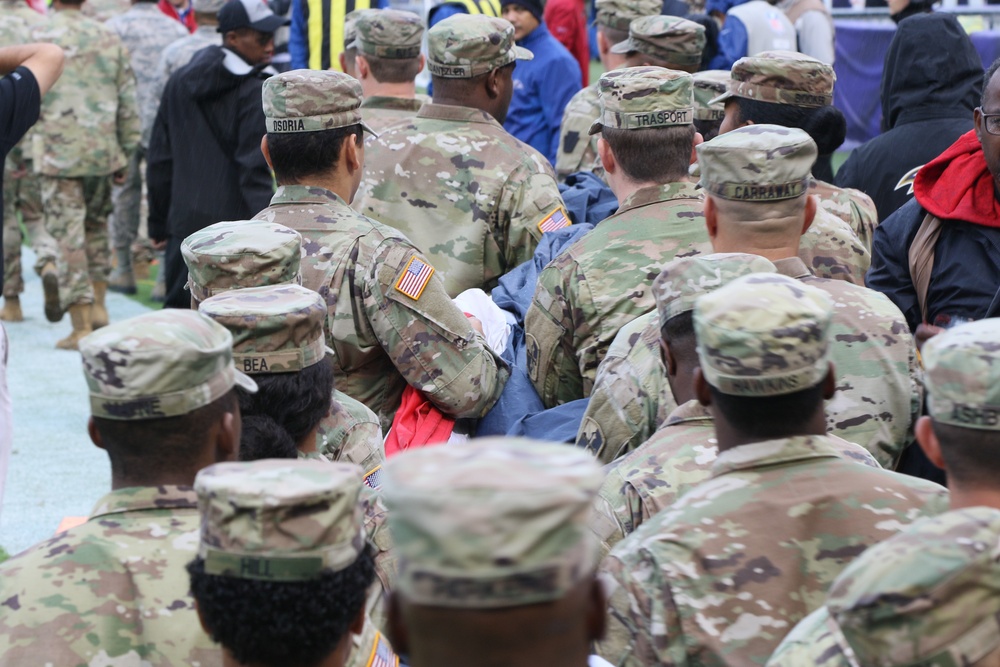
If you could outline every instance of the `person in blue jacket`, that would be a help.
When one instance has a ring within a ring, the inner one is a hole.
[[[512,135],[530,145],[547,157],[551,164],[555,163],[559,139],[559,132],[563,111],[570,99],[582,86],[582,75],[578,63],[568,50],[551,35],[542,19],[543,0],[512,0],[503,4],[503,17],[514,25],[516,44],[532,51],[534,59],[530,61],[519,61],[513,73],[514,92],[504,126]]]

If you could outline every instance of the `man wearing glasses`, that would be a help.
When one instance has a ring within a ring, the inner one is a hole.
[[[188,65],[175,72],[167,83],[150,140],[147,173],[149,197],[149,236],[159,248],[165,247],[166,307],[189,308],[191,298],[184,288],[189,277],[179,249],[184,237],[220,220],[248,219],[269,204],[273,189],[271,173],[259,148],[265,125],[261,102],[261,85],[276,71],[269,66],[274,50],[274,32],[288,20],[273,13],[263,0],[230,0],[218,13],[218,30],[223,36],[223,46],[210,46],[198,52]]]

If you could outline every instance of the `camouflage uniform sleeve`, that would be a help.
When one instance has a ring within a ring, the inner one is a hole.
[[[468,320],[449,297],[439,277],[432,273],[422,285],[416,277],[418,290],[405,286],[404,280],[413,260],[422,261],[422,257],[414,247],[400,240],[388,240],[376,251],[363,288],[363,296],[368,318],[382,346],[406,381],[419,390],[444,413],[457,418],[478,418],[487,412],[497,400],[509,375],[507,365],[488,345],[483,337],[473,330]]]
[[[380,423],[377,416],[363,404],[335,389],[329,414],[321,421],[317,434],[317,449],[334,461],[346,461],[360,465],[366,475],[384,462],[383,442]]]
[[[386,524],[387,511],[380,495],[363,486],[362,495],[365,511],[365,528],[368,540],[374,553],[376,579],[370,587],[366,608],[371,619],[377,628],[384,629],[386,625],[386,598],[395,585],[396,575],[396,563],[392,546],[392,539]]]
[[[871,197],[861,191],[852,189],[848,191],[850,197],[852,213],[852,219],[856,221],[854,228],[862,244],[870,254],[873,246],[874,231],[879,222],[877,209]]]
[[[525,335],[528,376],[546,407],[550,408],[569,401],[584,397],[587,389],[582,372],[582,344],[591,334],[589,324],[585,321],[577,304],[581,294],[589,293],[589,287],[576,270],[577,263],[567,252],[551,262],[539,276],[532,302],[525,316]]]
[[[798,255],[816,277],[844,280],[860,286],[865,286],[865,275],[871,263],[871,254],[847,223],[820,207],[812,224],[801,237]]]
[[[590,170],[597,161],[597,155],[589,134],[590,127],[600,113],[582,113],[575,97],[566,105],[561,122],[559,144],[556,157],[556,172],[559,179],[564,180],[569,175],[578,171]],[[589,106],[588,110],[593,111]]]
[[[542,171],[536,171],[523,165],[512,173],[503,187],[498,204],[500,234],[506,267],[512,268],[532,259],[534,252],[543,233],[540,226],[544,219],[557,208],[565,206],[550,167]]]
[[[641,523],[641,501],[631,484],[624,479],[618,468],[614,467],[609,471],[594,503],[594,512],[591,518],[591,528],[600,541],[602,558],[606,557],[612,549],[637,527],[636,517]]]
[[[116,122],[118,141],[126,155],[126,159],[137,149],[140,141],[141,126],[138,111],[135,75],[131,66],[129,55],[126,48],[119,41],[118,56],[118,75],[116,83],[118,91],[118,102]]]
[[[826,607],[820,607],[799,622],[782,641],[766,663],[766,667],[799,667],[807,665],[818,667],[848,667],[850,663],[846,661],[834,637],[826,625],[828,614]]]

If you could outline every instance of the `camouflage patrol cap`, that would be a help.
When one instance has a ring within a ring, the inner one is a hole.
[[[377,9],[363,9],[352,11],[345,15],[344,20],[344,46],[345,51],[357,48],[355,42],[357,35],[357,22],[361,16],[367,13],[378,11]]]
[[[226,329],[195,311],[171,309],[148,313],[103,327],[82,339],[79,343],[93,416],[113,420],[137,420],[162,418],[188,414],[221,398],[236,385],[251,393],[256,392],[256,383],[234,367],[232,356],[232,337]]]
[[[627,32],[632,21],[638,18],[658,14],[662,8],[662,2],[658,0],[595,0],[595,23]]]
[[[315,132],[359,125],[368,133],[377,136],[363,120],[360,109],[363,97],[361,86],[358,80],[344,73],[328,70],[315,70],[301,69],[281,73],[266,79],[262,89],[262,101],[267,133],[276,134]]]
[[[696,147],[702,187],[710,195],[728,200],[754,202],[770,202],[797,198],[807,194],[812,167],[817,157],[817,147],[812,138],[803,130],[768,124],[751,124],[720,135]]]
[[[706,41],[704,27],[698,23],[679,17],[657,14],[634,19],[629,26],[629,38],[613,46],[610,51],[617,54],[625,54],[636,52],[659,59],[674,67],[692,67],[700,64]]]
[[[515,438],[484,438],[467,447],[441,446],[406,451],[387,462],[384,498],[388,509],[389,525],[399,560],[398,588],[408,601],[423,605],[481,609],[520,606],[558,599],[579,582],[592,575],[598,562],[598,544],[587,526],[591,505],[603,478],[599,467],[587,452],[563,445]]]
[[[695,119],[707,121],[722,121],[725,114],[723,101],[715,101],[721,93],[726,92],[731,72],[723,70],[705,70],[693,74],[694,96],[694,111]]]
[[[700,365],[706,381],[723,394],[740,396],[774,396],[792,393],[812,387],[819,383],[828,373],[829,331],[834,305],[824,292],[792,278],[778,274],[751,274],[737,279],[697,299],[693,317]]]
[[[327,351],[324,335],[324,324],[327,313],[326,301],[316,292],[298,285],[275,285],[235,290],[209,298],[199,305],[199,311],[225,327],[233,336],[233,358],[237,367],[250,374],[296,372],[320,362],[324,359]]]
[[[633,130],[686,125],[693,123],[692,76],[686,73],[652,66],[619,69],[604,73],[598,83],[602,113],[591,126],[589,134],[594,136],[605,128]]]
[[[327,571],[340,571],[353,564],[366,547],[366,536],[363,525],[363,507],[359,500],[363,471],[356,465],[330,461],[272,459],[237,463],[219,463],[200,470],[195,481],[201,520],[199,556],[205,560],[205,573],[237,578],[286,582],[312,580]]]
[[[411,12],[391,9],[368,11],[361,15],[355,23],[356,36],[347,48],[356,48],[360,53],[386,59],[410,59],[420,55],[424,27],[419,16]]]
[[[666,264],[652,284],[661,328],[671,319],[683,313],[692,311],[697,298],[721,287],[739,277],[753,273],[772,273],[777,270],[770,261],[760,256],[742,253],[718,253],[676,259]]]
[[[192,0],[192,4],[193,10],[197,13],[214,14],[218,13],[225,4],[225,0]]]
[[[935,421],[967,428],[990,430],[1000,430],[1000,320],[991,318],[958,325],[928,340],[922,351],[928,411]]]
[[[271,222],[253,220],[221,222],[211,225],[188,236],[181,244],[181,252],[189,273],[188,286],[194,299],[200,301],[231,289],[300,282],[301,235],[293,229]]]
[[[973,665],[1000,648],[1000,509],[977,507],[948,512],[917,523],[875,548],[880,558],[859,558],[841,573],[829,591],[826,606],[829,613],[827,626],[850,667],[961,667]]]
[[[787,51],[766,51],[753,56],[740,58],[732,67],[727,91],[712,101],[722,102],[731,97],[739,97],[766,102],[810,108],[817,108],[832,104],[836,75],[832,66],[802,53]]]
[[[516,60],[531,60],[534,56],[528,49],[515,45],[513,25],[504,19],[482,15],[456,14],[441,21],[427,31],[428,45],[428,68],[434,76],[446,78],[472,78],[507,65]]]

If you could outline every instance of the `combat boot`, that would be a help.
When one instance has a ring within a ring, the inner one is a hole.
[[[132,255],[130,249],[117,248],[115,251],[117,260],[117,265],[112,272],[108,284],[108,288],[112,291],[132,295],[137,293],[135,273],[133,268]]]
[[[94,295],[94,301],[91,307],[91,325],[94,330],[105,326],[109,323],[109,318],[105,303],[105,299],[108,286],[108,282],[95,282],[92,284]]]
[[[73,328],[72,332],[65,338],[56,343],[57,349],[72,350],[78,350],[78,344],[81,339],[92,333],[91,316],[91,304],[81,304],[72,304],[69,308],[70,317]]]
[[[44,311],[46,319],[50,322],[56,323],[61,321],[64,313],[61,307],[59,293],[58,274],[55,265],[51,262],[47,262],[42,268],[40,273],[42,280],[44,295]]]
[[[4,306],[0,313],[0,320],[10,322],[20,322],[24,319],[18,295],[11,297],[5,297],[4,302]]]

